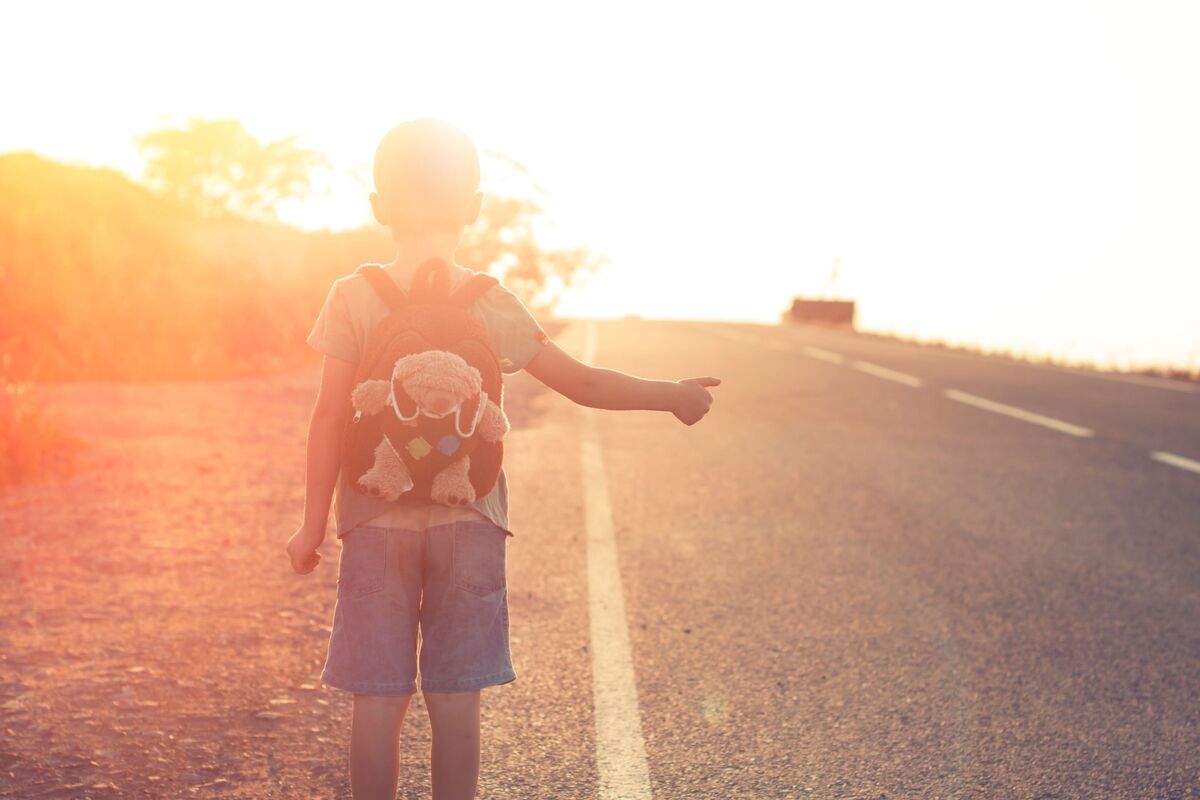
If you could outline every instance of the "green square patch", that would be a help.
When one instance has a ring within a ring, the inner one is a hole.
[[[421,459],[431,452],[433,448],[423,437],[418,436],[407,443],[406,448],[411,455],[417,459]]]

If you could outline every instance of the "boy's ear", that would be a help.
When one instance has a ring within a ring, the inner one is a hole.
[[[475,192],[474,196],[468,208],[468,213],[466,218],[463,223],[465,227],[471,225],[477,220],[480,213],[483,197],[482,192]]]
[[[384,226],[390,226],[382,199],[377,192],[372,192],[369,196],[370,202],[375,220],[380,224]]]

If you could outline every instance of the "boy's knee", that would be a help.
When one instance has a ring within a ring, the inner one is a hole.
[[[399,716],[404,714],[411,700],[411,695],[401,696],[391,696],[354,694],[354,709],[356,714],[365,714],[375,716]]]
[[[480,705],[480,690],[459,692],[424,692],[425,704],[432,718],[478,717]]]

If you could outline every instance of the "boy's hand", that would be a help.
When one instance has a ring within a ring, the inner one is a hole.
[[[319,563],[321,557],[316,549],[322,544],[325,537],[325,531],[307,528],[303,526],[291,536],[286,548],[294,571],[299,574],[307,574],[313,571]]]
[[[686,425],[693,425],[706,415],[714,399],[707,388],[720,385],[721,381],[717,378],[707,377],[701,377],[680,380],[676,383],[681,387],[673,414]]]

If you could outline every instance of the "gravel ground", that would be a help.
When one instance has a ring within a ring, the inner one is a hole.
[[[319,375],[307,370],[253,379],[210,383],[63,385],[40,391],[47,410],[88,440],[79,471],[67,480],[16,487],[0,494],[0,529],[4,530],[5,557],[0,568],[0,798],[349,797],[345,765],[350,697],[318,682],[335,599],[338,544],[330,537],[318,572],[303,579],[290,573],[282,547],[301,516],[305,426]],[[572,661],[562,676],[540,675],[542,656],[521,648],[522,620],[560,619],[560,609],[545,591],[571,592],[566,576],[546,576],[530,587],[519,578],[542,570],[524,560],[528,541],[553,529],[526,535],[514,508],[515,545],[509,547],[514,660],[522,680],[485,693],[485,762],[481,796],[530,797],[530,771],[516,764],[540,761],[538,786],[550,786],[556,797],[585,797],[594,780],[586,711],[564,710],[559,720],[565,732],[546,732],[545,713],[534,700],[567,683],[588,691],[585,642],[572,641],[552,657]],[[514,425],[509,460],[557,432],[537,429],[540,385],[523,374],[510,381],[507,408]],[[401,797],[428,796],[428,721],[418,695],[406,724]],[[531,485],[531,475],[509,469],[513,496]],[[568,547],[566,539],[547,543],[542,553]]]

